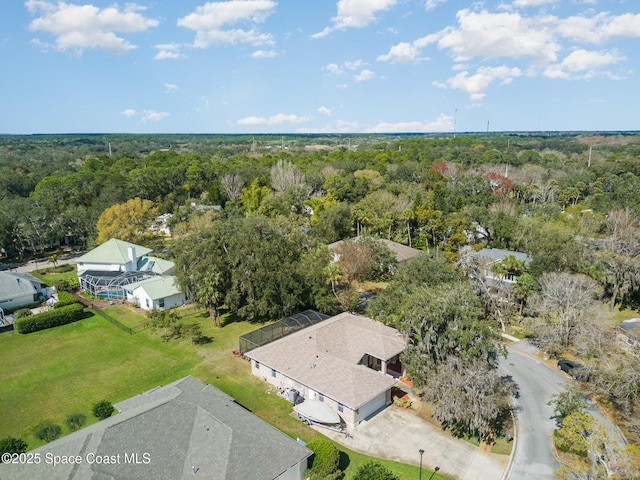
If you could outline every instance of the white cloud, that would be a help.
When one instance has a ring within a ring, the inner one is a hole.
[[[186,56],[180,51],[183,45],[172,43],[170,44],[161,44],[155,45],[155,49],[159,50],[154,59],[155,60],[175,59],[186,58]]]
[[[285,114],[279,113],[268,118],[266,117],[250,116],[238,120],[235,124],[248,126],[281,125],[287,123],[297,124],[306,122],[310,120],[313,116],[300,116],[293,114]]]
[[[347,133],[362,132],[363,128],[358,122],[349,121],[345,120],[336,120],[335,124],[329,124],[322,127],[300,127],[296,129],[296,133],[304,134],[307,133]]]
[[[425,7],[428,10],[430,10],[437,7],[438,6],[447,2],[447,0],[426,0]]]
[[[344,30],[348,28],[362,28],[368,25],[375,20],[378,13],[389,9],[396,5],[397,0],[339,0],[337,4],[338,13],[332,20],[333,25],[326,27],[322,31],[312,35],[312,38],[320,38],[325,37],[335,30]]]
[[[367,81],[372,79],[375,77],[375,73],[372,71],[367,69],[363,69],[359,74],[355,76],[354,81],[357,82]]]
[[[366,63],[361,60],[357,60],[355,61],[345,61],[344,63],[344,67],[350,70],[356,70],[366,65]]]
[[[605,52],[588,51],[583,49],[578,49],[571,52],[560,64],[548,66],[543,73],[547,78],[559,78],[563,79],[580,78],[590,78],[596,75],[596,70],[618,63],[626,59],[616,50]]]
[[[165,118],[170,115],[168,112],[157,112],[153,110],[143,110],[141,120],[143,123],[150,122],[156,122],[161,120]]]
[[[179,92],[179,88],[177,85],[173,84],[165,83],[164,85],[165,89],[165,93],[170,93],[172,94],[177,92],[178,90]]]
[[[137,114],[136,110],[132,109],[126,109],[120,113],[128,117],[132,117],[137,115]]]
[[[30,31],[41,31],[53,35],[55,39],[55,48],[60,51],[73,50],[79,52],[91,48],[98,48],[117,53],[124,53],[137,47],[115,33],[130,34],[145,31],[159,24],[158,20],[148,18],[139,13],[145,8],[134,4],[127,4],[122,10],[119,6],[114,5],[101,9],[92,5],[79,5],[62,2],[53,3],[45,0],[27,0],[25,5],[30,14],[36,16],[29,25]]]
[[[420,49],[413,44],[402,42],[392,47],[387,54],[378,56],[376,60],[380,61],[394,63],[414,63],[420,61],[419,54],[420,56]]]
[[[436,120],[429,122],[412,121],[392,123],[386,122],[382,122],[366,130],[367,133],[387,133],[418,132],[449,132],[454,130],[454,118],[445,114],[441,114]]]
[[[558,0],[515,0],[513,4],[514,6],[519,7],[527,7],[538,6],[551,3],[554,3]]]
[[[322,106],[320,107],[319,107],[317,111],[321,114],[328,116],[330,116],[332,115],[332,111],[331,109],[327,107]]]
[[[584,16],[574,16],[563,19],[559,19],[557,23],[557,33],[562,36],[580,42],[594,44],[598,44],[616,37],[622,37],[635,38],[640,37],[640,14],[627,13],[618,16],[614,16],[606,12],[602,12],[590,17]]]
[[[251,54],[250,53],[250,57],[257,59],[262,59],[273,58],[277,56],[278,54],[276,51],[272,50],[257,50]]]
[[[465,70],[450,78],[445,82],[434,82],[435,85],[441,88],[449,88],[461,90],[469,94],[472,101],[478,101],[485,97],[484,91],[493,83],[498,82],[504,85],[512,82],[513,78],[521,76],[523,72],[518,68],[511,68],[504,66],[499,67],[482,67],[478,68],[475,74],[471,75]]]
[[[270,0],[231,0],[222,2],[208,2],[196,8],[194,12],[178,20],[178,25],[187,28],[196,32],[196,37],[193,46],[202,48],[218,43],[245,43],[253,45],[264,45],[273,44],[273,38],[271,34],[263,34],[256,30],[256,24],[264,22],[274,11],[277,2]],[[248,30],[231,27],[239,23],[245,23],[251,25]]]
[[[505,57],[516,59],[526,57],[533,58],[536,62],[546,63],[555,61],[561,46],[555,41],[552,28],[554,24],[554,17],[541,16],[526,18],[517,13],[491,13],[486,11],[474,12],[468,9],[457,12],[458,28],[449,28],[444,30],[438,42],[439,48],[450,49],[455,61],[466,61],[472,57],[495,58]]]
[[[341,68],[336,64],[334,62],[323,67],[323,70],[327,71],[331,74],[336,75],[340,75],[344,73]]]

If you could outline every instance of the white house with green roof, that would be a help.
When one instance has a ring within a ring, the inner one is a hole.
[[[149,311],[154,309],[159,310],[163,310],[178,306],[184,305],[186,301],[186,295],[181,290],[177,284],[174,276],[154,276],[144,280],[127,285],[124,288],[126,293],[127,301],[134,303],[143,309]]]
[[[174,271],[175,263],[151,255],[152,249],[117,239],[111,239],[77,259],[78,277],[81,288],[100,298],[123,300],[127,298],[126,288],[131,285],[155,278],[169,276]],[[140,307],[144,309],[148,298],[151,305],[163,303],[162,299],[171,298],[171,306],[184,304],[184,294],[175,292],[175,282],[164,281],[156,284],[163,285],[162,291],[168,294],[152,297],[146,294],[140,293],[141,302]],[[158,293],[155,289],[153,295]]]
[[[118,272],[149,271],[162,275],[170,274],[173,270],[174,266],[173,262],[161,259],[150,255],[153,251],[151,249],[128,242],[116,239],[111,239],[77,259],[78,275],[80,276],[87,271],[114,271]]]

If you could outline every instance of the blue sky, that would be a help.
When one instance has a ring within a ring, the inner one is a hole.
[[[511,0],[471,2],[460,0],[233,0],[209,2],[190,0],[143,0],[133,3],[104,0],[3,0],[0,6],[0,58],[3,66],[0,78],[0,133],[299,133],[438,132],[546,130],[640,130],[640,3],[636,0]]]

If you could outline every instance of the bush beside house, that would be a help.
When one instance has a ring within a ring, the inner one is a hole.
[[[79,300],[74,296],[66,291],[60,291],[58,294],[58,301],[54,305],[54,309],[58,309],[66,306],[79,303]]]
[[[309,473],[309,477],[313,480],[339,479],[343,477],[342,473],[339,469],[340,453],[334,444],[328,440],[324,439],[318,439],[312,441],[307,444],[307,448],[314,452]]]

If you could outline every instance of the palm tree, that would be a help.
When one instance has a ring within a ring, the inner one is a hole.
[[[199,287],[197,293],[197,302],[208,309],[212,322],[215,327],[220,327],[219,320],[218,309],[219,305],[223,298],[224,293],[221,289],[222,283],[222,277],[220,273],[216,271],[214,272],[208,272],[204,277],[203,282]]]
[[[52,254],[51,256],[50,254],[49,260],[54,266],[54,271],[57,267],[58,258],[58,254]]]

